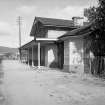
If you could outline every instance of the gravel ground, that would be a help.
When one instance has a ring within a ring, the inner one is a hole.
[[[0,66],[0,105],[105,105],[105,81],[91,76],[89,75],[81,75],[77,74],[69,73],[62,72],[58,70],[49,70],[45,69],[45,68],[40,70],[31,68],[24,64],[22,64],[17,61],[4,60]]]

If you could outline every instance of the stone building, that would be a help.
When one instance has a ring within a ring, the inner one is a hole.
[[[58,68],[68,72],[74,71],[72,72],[78,72],[82,73],[85,71],[89,71],[91,65],[87,65],[87,64],[89,60],[90,59],[86,58],[85,47],[86,37],[90,35],[91,33],[90,29],[90,25],[88,25],[84,26],[83,23],[79,22],[81,23],[80,25],[77,23],[75,23],[80,21],[77,19],[83,19],[79,17],[73,17],[73,20],[69,20],[57,19],[48,18],[36,17],[33,23],[32,30],[31,28],[30,36],[34,39],[30,42],[26,44],[21,47],[21,50],[26,50],[27,54],[27,63],[33,66],[38,66],[39,68],[42,66],[44,66],[52,68]],[[85,67],[88,68],[89,68],[88,70],[85,70]],[[81,25],[82,23],[82,27]]]

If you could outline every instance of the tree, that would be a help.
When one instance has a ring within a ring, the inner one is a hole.
[[[103,56],[105,56],[105,0],[98,0],[98,7],[91,7],[87,9],[84,10],[84,14],[88,19],[89,22],[92,23],[92,28],[93,32],[91,38],[92,38],[91,45],[91,49],[94,54],[96,59],[94,60],[97,60],[97,66],[98,64],[97,68],[94,69],[97,71],[97,74],[101,74],[104,70],[103,64],[104,64]]]
[[[94,7],[86,8],[84,10],[84,16],[87,17],[87,18],[89,22],[93,22],[94,20],[95,18],[96,20],[96,7],[92,6]]]

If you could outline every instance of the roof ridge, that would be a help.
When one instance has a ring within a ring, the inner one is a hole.
[[[70,21],[74,21],[71,19],[72,20],[67,19],[63,19],[59,18],[61,19],[57,18],[44,17],[35,16],[35,19],[39,19],[37,18],[42,19],[46,19],[59,20]]]

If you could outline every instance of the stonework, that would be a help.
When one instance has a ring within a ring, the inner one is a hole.
[[[88,38],[90,37],[86,34],[89,30],[89,27],[91,26],[85,27],[83,27],[79,28],[74,26],[75,22],[76,22],[82,25],[83,22],[80,17],[74,17],[74,21],[68,21],[55,19],[43,18],[37,17],[37,19],[35,18],[37,22],[34,24],[33,25],[31,33],[32,36],[34,36],[34,40],[22,47],[24,48],[22,49],[27,48],[28,50],[28,46],[30,48],[29,53],[29,62],[33,62],[34,60],[34,65],[37,66],[45,66],[53,68],[57,68],[62,69],[67,72],[89,73],[91,68],[90,54],[90,50],[88,49],[87,48],[87,42],[88,44],[90,40]],[[32,57],[32,45],[35,44],[35,47],[33,53],[34,53]],[[85,33],[87,38],[84,38],[84,35]],[[78,19],[82,21],[80,21],[76,20]],[[67,23],[70,22],[70,24]],[[39,37],[39,41],[38,39]],[[39,51],[39,55],[38,53]],[[33,56],[33,60],[32,58]],[[59,22],[60,21],[62,22]],[[34,41],[36,42],[33,42]]]
[[[83,38],[75,37],[76,38],[72,37],[70,38],[68,39],[70,40],[65,40],[64,43],[64,67],[65,71],[72,72],[76,72],[83,73],[84,71],[84,58],[83,60],[84,56],[83,58],[84,53],[83,55],[84,51],[83,53]]]

